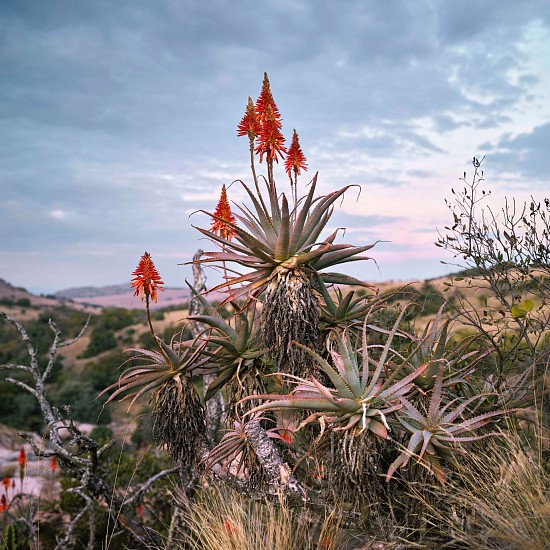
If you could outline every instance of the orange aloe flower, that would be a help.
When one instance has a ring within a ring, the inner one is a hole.
[[[265,111],[261,125],[261,129],[258,138],[258,143],[255,150],[256,154],[260,154],[260,162],[262,162],[264,153],[267,161],[274,160],[278,163],[278,154],[282,159],[287,150],[284,144],[285,140],[280,130],[280,123],[277,119],[272,106],[268,104],[265,109]]]
[[[234,215],[232,214],[229,202],[227,196],[226,188],[224,183],[221,193],[219,201],[214,212],[215,217],[212,221],[211,230],[214,233],[227,240],[231,240],[235,233],[234,229],[228,224],[235,224],[236,220]]]
[[[10,488],[12,484],[12,482],[11,478],[7,477],[4,477],[1,482],[4,487],[6,493],[7,495],[7,492]]]
[[[4,493],[0,499],[0,513],[4,513],[7,509],[8,505],[7,501],[6,496]]]
[[[267,73],[264,73],[264,78],[261,91],[255,105],[256,115],[261,126],[268,117],[268,108],[271,108],[271,115],[273,118],[278,129],[282,128],[281,116],[277,106],[273,98]]]
[[[262,162],[265,153],[267,161],[274,160],[278,162],[277,155],[283,156],[286,151],[284,144],[284,139],[280,130],[282,126],[281,117],[280,113],[271,93],[269,79],[265,72],[261,93],[256,102],[255,108],[256,114],[260,127],[257,137],[258,143],[255,152],[260,155],[260,162]]]
[[[18,457],[19,466],[23,468],[26,466],[27,462],[27,458],[26,453],[24,447],[21,447]]]
[[[251,98],[249,96],[248,101],[246,109],[245,114],[240,122],[238,126],[237,132],[237,136],[241,137],[242,136],[248,135],[249,139],[252,141],[260,134],[261,126],[258,120],[254,104]]]
[[[140,261],[136,269],[132,274],[134,277],[131,282],[131,286],[135,288],[134,297],[139,295],[142,302],[144,299],[148,302],[150,296],[156,304],[157,300],[157,290],[163,291],[160,285],[164,284],[153,262],[149,253],[145,252]]]
[[[295,175],[300,175],[302,169],[307,170],[306,158],[300,146],[297,132],[294,130],[293,136],[290,148],[289,147],[285,163],[285,169],[290,178],[291,176],[291,172],[293,171]]]
[[[19,470],[21,486],[23,485],[24,478],[26,465],[27,463],[27,456],[24,447],[21,447],[18,457],[19,466]]]
[[[50,462],[50,468],[53,474],[57,471],[58,467],[56,456],[53,456]]]

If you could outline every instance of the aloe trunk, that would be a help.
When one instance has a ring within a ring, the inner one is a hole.
[[[312,371],[314,363],[310,355],[301,348],[293,345],[293,341],[318,351],[320,343],[319,316],[319,307],[311,285],[310,279],[302,269],[286,270],[277,272],[268,286],[263,309],[263,328],[262,333],[265,345],[271,352],[274,359],[277,371],[298,376],[304,376]]]

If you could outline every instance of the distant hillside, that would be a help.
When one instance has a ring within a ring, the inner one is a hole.
[[[18,305],[49,306],[54,306],[59,305],[59,301],[51,297],[37,296],[20,287],[15,287],[3,279],[0,278],[0,300],[4,306],[9,305]]]
[[[54,295],[54,297],[67,299],[84,298],[94,298],[102,296],[111,296],[123,294],[128,294],[130,287],[128,284],[121,284],[117,285],[112,285],[100,287],[87,286],[85,287],[75,287],[58,291]]]
[[[55,293],[55,298],[72,300],[74,302],[104,307],[118,307],[127,309],[140,308],[142,307],[139,300],[133,296],[133,290],[129,284],[122,284],[99,287],[80,287],[61,290]],[[158,303],[151,306],[154,308],[164,307],[183,304],[189,301],[190,292],[189,289],[168,287],[163,292],[158,292]]]

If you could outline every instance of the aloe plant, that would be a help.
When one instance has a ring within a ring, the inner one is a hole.
[[[250,396],[245,399],[262,399],[266,402],[253,408],[249,414],[259,411],[289,409],[313,411],[303,425],[323,418],[335,431],[358,432],[369,431],[383,439],[387,439],[390,428],[386,416],[403,407],[398,398],[408,393],[413,387],[412,381],[424,371],[427,365],[422,365],[406,376],[397,380],[397,372],[382,380],[383,369],[391,352],[391,346],[404,312],[404,310],[395,322],[373,372],[370,367],[366,320],[363,329],[362,339],[363,345],[362,354],[357,353],[348,333],[334,333],[334,345],[330,348],[329,353],[332,365],[317,353],[299,344],[315,361],[334,386],[330,388],[322,384],[313,376],[308,380],[292,376],[287,376],[297,385],[289,395],[279,395],[275,394]]]
[[[454,344],[449,338],[449,331],[451,320],[442,321],[442,314],[446,304],[444,303],[440,308],[432,321],[428,323],[419,337],[403,333],[409,342],[404,357],[395,356],[396,361],[391,361],[387,364],[391,370],[400,369],[403,373],[407,374],[422,364],[427,364],[426,370],[413,381],[423,391],[431,390],[434,386],[439,367],[445,364],[443,385],[448,388],[459,383],[467,384],[467,380],[476,370],[476,366],[488,355],[489,351],[476,349],[474,338],[464,337],[459,344]]]
[[[481,394],[466,399],[456,398],[444,404],[443,399],[443,390],[444,366],[440,364],[431,395],[428,411],[425,415],[410,401],[404,396],[398,396],[403,408],[396,416],[399,422],[407,432],[411,434],[407,446],[390,466],[385,479],[390,480],[397,469],[406,467],[411,457],[417,457],[417,463],[423,463],[434,473],[442,484],[445,482],[445,475],[440,460],[458,454],[467,454],[463,444],[502,434],[493,432],[474,435],[475,431],[494,421],[509,411],[495,410],[476,416],[469,408],[474,402],[483,400],[485,396]]]
[[[200,350],[201,358],[197,363],[197,369],[201,372],[217,375],[209,385],[205,396],[206,400],[210,399],[214,394],[227,384],[234,380],[238,386],[242,385],[244,379],[256,376],[256,369],[261,368],[265,370],[265,364],[262,360],[264,351],[255,329],[257,316],[255,304],[248,311],[238,312],[226,321],[214,311],[210,310],[209,315],[197,315],[189,317],[190,321],[201,323],[206,329],[200,337],[204,344]]]
[[[233,428],[226,431],[219,443],[212,449],[208,453],[201,461],[205,471],[212,469],[214,465],[219,464],[223,472],[230,468],[234,474],[238,476],[245,473],[245,470],[256,470],[257,466],[255,459],[254,452],[248,443],[245,427],[246,423],[240,419],[236,419],[233,423]],[[266,435],[272,439],[285,440],[280,434],[278,428],[265,429]],[[275,422],[271,419],[259,413],[255,413],[248,421]]]
[[[121,402],[131,398],[129,410],[138,398],[147,393],[158,391],[167,382],[176,377],[190,375],[190,369],[197,363],[205,343],[198,343],[198,345],[180,345],[175,349],[156,337],[160,352],[137,348],[127,349],[124,353],[132,356],[127,359],[126,363],[132,363],[122,374],[118,381],[105,388],[100,395],[113,391],[107,400],[107,403],[118,397]]]
[[[101,394],[112,391],[107,403],[118,397],[121,401],[131,399],[129,408],[143,395],[151,393],[155,400],[153,414],[155,419],[154,426],[159,443],[166,447],[172,458],[176,461],[195,460],[205,429],[205,414],[198,388],[198,379],[192,377],[192,372],[199,360],[205,344],[197,341],[189,344],[168,345],[156,336],[159,352],[143,349],[130,349],[125,352],[133,355],[127,361],[133,363],[123,372],[118,381],[107,387]]]
[[[321,310],[320,315],[320,322],[329,330],[335,328],[342,330],[350,328],[361,328],[363,320],[367,314],[371,314],[378,309],[384,307],[383,300],[377,300],[376,305],[372,303],[371,297],[363,295],[358,295],[357,290],[349,290],[345,295],[339,287],[335,286],[332,294],[318,273],[315,273],[316,287],[322,299],[320,305]]]
[[[298,375],[304,373],[310,360],[299,348],[292,347],[291,341],[295,340],[314,349],[320,345],[319,320],[319,305],[312,288],[312,277],[318,275],[326,283],[365,285],[360,281],[345,274],[323,271],[335,265],[368,258],[358,255],[375,245],[356,247],[349,244],[335,244],[337,231],[320,241],[320,236],[330,219],[334,204],[350,186],[314,199],[317,175],[312,180],[308,194],[296,202],[291,211],[284,192],[279,198],[274,181],[267,184],[268,196],[266,201],[261,195],[256,196],[248,186],[241,182],[252,202],[253,208],[238,207],[240,214],[235,214],[236,223],[225,222],[232,230],[232,240],[226,239],[212,231],[198,228],[201,232],[219,245],[223,251],[205,253],[200,263],[233,262],[247,269],[245,274],[231,276],[211,290],[227,290],[226,303],[246,296],[247,304],[263,295],[263,342],[274,355],[278,370]],[[216,220],[215,214],[208,214]]]

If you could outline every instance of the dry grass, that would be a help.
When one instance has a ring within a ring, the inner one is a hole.
[[[174,540],[177,548],[194,548],[202,550],[310,550],[317,549],[328,550],[340,548],[356,548],[359,546],[342,546],[342,534],[340,530],[340,519],[334,515],[317,520],[307,511],[290,507],[282,500],[277,504],[254,503],[224,487],[210,487],[201,490],[191,506],[181,506],[186,510],[183,524]]]
[[[427,511],[426,522],[433,527],[429,530],[442,540],[441,548],[466,548],[474,550],[546,550],[550,549],[550,468],[541,459],[543,455],[523,449],[519,435],[511,435],[506,442],[497,439],[489,440],[466,459],[457,464],[456,474],[446,486],[432,489],[430,498],[426,498],[426,493],[415,492],[414,496],[422,501]]]

